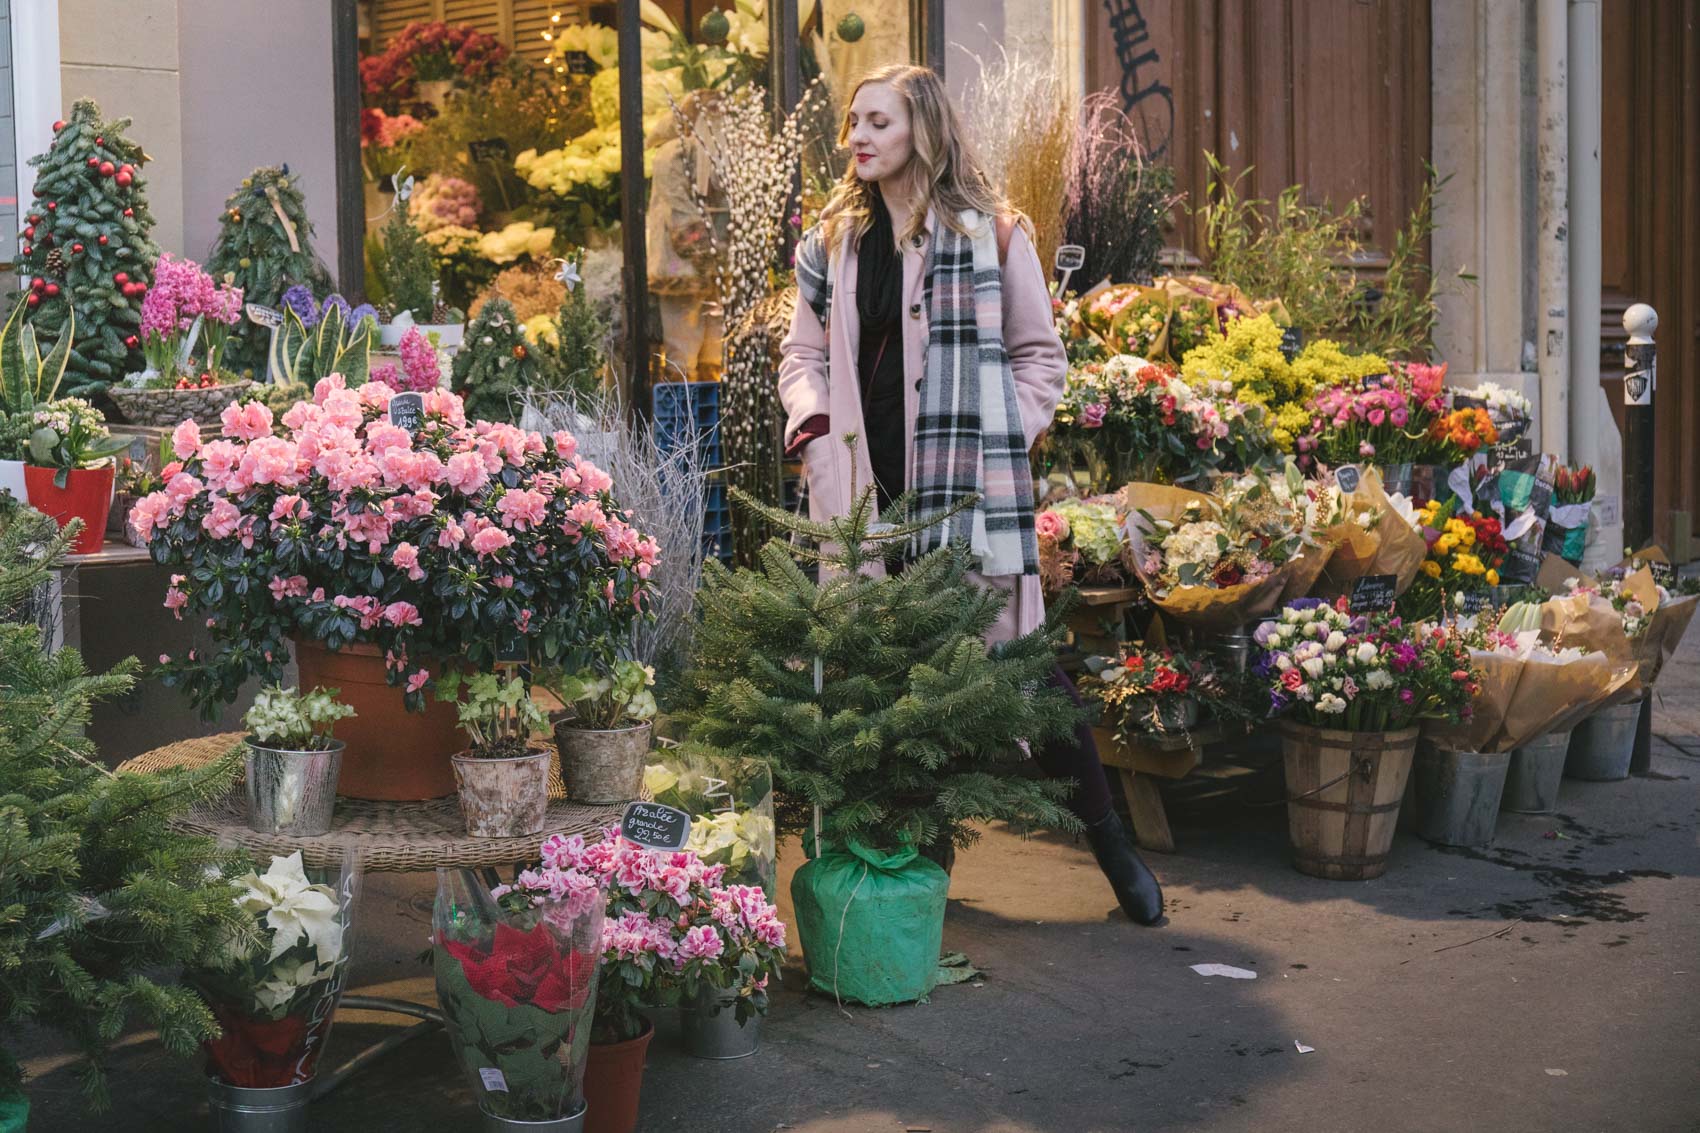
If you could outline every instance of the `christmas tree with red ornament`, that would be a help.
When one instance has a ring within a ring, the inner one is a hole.
[[[124,134],[131,119],[104,121],[94,100],[77,100],[69,119],[54,123],[55,138],[49,149],[28,162],[39,171],[20,234],[19,274],[30,278],[26,315],[43,341],[56,341],[75,308],[75,334],[63,386],[64,394],[91,397],[141,364],[139,334],[140,310],[159,251],[149,234],[154,222],[145,202],[142,147]]]

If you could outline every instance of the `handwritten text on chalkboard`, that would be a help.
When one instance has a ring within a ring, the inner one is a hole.
[[[619,830],[626,839],[651,849],[668,850],[683,849],[688,839],[691,820],[689,813],[658,803],[635,801],[627,805]]]

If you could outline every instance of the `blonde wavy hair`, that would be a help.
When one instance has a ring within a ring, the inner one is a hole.
[[[992,186],[974,155],[940,77],[930,69],[916,65],[899,64],[882,67],[862,76],[850,93],[838,137],[839,147],[847,146],[851,130],[849,107],[863,85],[888,85],[902,98],[909,112],[913,152],[908,169],[913,185],[914,208],[905,230],[895,234],[900,244],[923,231],[928,208],[934,209],[940,222],[968,237],[974,235],[963,227],[959,213],[970,208],[988,219],[1014,214],[1025,229],[1028,224]],[[835,254],[846,237],[858,242],[871,226],[876,184],[858,178],[853,158],[821,209],[819,223],[828,255]]]

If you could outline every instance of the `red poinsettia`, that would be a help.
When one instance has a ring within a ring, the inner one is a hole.
[[[598,956],[591,953],[575,952],[544,921],[524,932],[505,923],[497,923],[489,952],[483,951],[470,943],[446,939],[439,942],[461,965],[467,982],[479,996],[508,1006],[531,1005],[549,1013],[582,1007],[588,995]]]
[[[311,1079],[324,1044],[324,1034],[332,1019],[328,1010],[315,1022],[303,1014],[287,1015],[276,1020],[256,1018],[217,999],[207,1000],[222,1033],[218,1038],[203,1043],[210,1069],[223,1083],[243,1088],[278,1088]]]

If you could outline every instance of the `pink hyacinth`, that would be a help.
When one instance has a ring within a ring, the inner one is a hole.
[[[409,329],[403,337],[398,347],[405,376],[398,389],[420,392],[439,388],[441,379],[441,372],[437,354],[424,334],[415,327]]]

